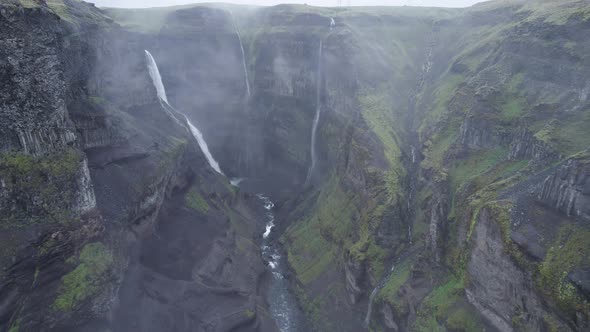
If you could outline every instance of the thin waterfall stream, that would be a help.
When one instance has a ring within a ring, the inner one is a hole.
[[[248,72],[247,68],[246,57],[242,41],[240,32],[237,26],[233,17],[233,13],[232,15],[230,11],[230,14],[233,26],[238,38],[239,43],[241,52],[243,69],[245,82],[246,86],[247,96],[250,97],[251,93],[249,82]]]
[[[159,98],[163,108],[176,122],[180,123],[172,112],[174,112],[182,116],[185,120],[191,133],[196,140],[201,150],[205,156],[210,166],[218,173],[224,175],[217,161],[213,157],[201,132],[197,127],[193,125],[185,114],[175,109],[169,104],[166,93],[157,64],[155,60],[149,51],[145,50],[147,65],[149,74],[156,89],[158,98]]]
[[[311,156],[311,164],[309,168],[305,183],[307,185],[311,178],[316,165],[316,139],[317,129],[320,117],[321,109],[320,97],[321,89],[321,82],[322,60],[322,42],[321,38],[319,43],[318,62],[318,67],[316,81],[316,110],[312,127],[310,152]]]
[[[374,300],[374,298],[378,293],[385,285],[393,273],[395,269],[395,264],[392,264],[392,266],[386,276],[381,279],[380,281],[372,291],[369,297],[369,300],[368,307],[364,322],[365,327],[369,327],[372,312],[372,308]]]

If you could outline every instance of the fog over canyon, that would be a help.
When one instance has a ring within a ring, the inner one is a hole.
[[[103,8],[109,6],[148,7],[150,2],[100,2],[96,5],[78,0],[0,0],[0,332],[39,331],[352,331],[589,331],[590,327],[590,7],[586,0],[456,2],[400,1],[397,7],[339,6],[335,3],[284,4],[182,4],[165,1],[151,4],[157,8]],[[465,8],[426,7],[431,4]]]

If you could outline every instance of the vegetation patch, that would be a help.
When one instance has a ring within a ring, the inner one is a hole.
[[[462,74],[449,74],[442,80],[442,84],[435,90],[434,95],[435,96],[434,105],[431,111],[427,113],[423,122],[419,129],[419,133],[422,133],[425,127],[441,121],[447,112],[449,103],[455,94],[460,84],[466,79]]]
[[[384,150],[384,154],[389,164],[389,168],[386,172],[385,178],[387,189],[391,198],[395,197],[400,190],[400,180],[406,173],[401,161],[401,150],[399,146],[399,139],[391,124],[395,122],[392,118],[392,108],[386,94],[364,94],[359,97],[359,101],[363,111],[363,116],[368,125],[377,136],[383,145]]]
[[[58,295],[54,303],[54,307],[58,310],[63,311],[72,311],[78,307],[87,300],[99,293],[106,282],[108,282],[108,273],[113,262],[113,258],[111,253],[101,242],[96,242],[85,245],[76,260],[78,265],[74,270],[62,277]]]
[[[68,149],[41,157],[35,157],[19,153],[0,154],[0,178],[5,188],[10,194],[14,207],[9,215],[2,218],[1,226],[20,226],[35,222],[48,221],[66,223],[73,221],[75,217],[70,205],[75,199],[78,174],[82,157],[79,152],[73,149]]]
[[[190,208],[196,211],[198,211],[204,214],[208,212],[209,208],[210,208],[208,203],[196,189],[195,187],[192,187],[189,191],[185,196],[185,205]]]
[[[8,330],[8,332],[19,332],[20,328],[21,319],[17,319],[17,320],[13,322],[10,326]]]
[[[506,122],[510,123],[518,118],[523,114],[523,110],[525,107],[525,102],[524,98],[511,96],[504,99],[501,105],[502,120]]]
[[[354,210],[353,197],[341,190],[337,177],[333,177],[320,193],[316,203],[309,216],[297,222],[287,232],[284,239],[288,244],[288,259],[290,264],[294,269],[300,282],[307,285],[321,275],[334,261],[337,256],[338,247],[351,242],[352,230],[352,215]]]
[[[249,319],[255,318],[253,317],[257,314],[252,310],[250,309],[246,309],[244,312],[244,316]]]
[[[556,124],[553,128],[552,134],[558,148],[567,155],[571,155],[579,152],[580,151],[588,149],[590,141],[590,121],[590,109],[582,110],[569,118]]]
[[[541,264],[539,268],[539,276],[538,283],[542,291],[553,299],[561,310],[573,316],[577,311],[586,312],[590,309],[590,305],[579,293],[574,285],[567,278],[568,274],[575,268],[579,268],[590,267],[590,259],[588,255],[590,252],[590,231],[574,225],[566,225],[561,227],[558,238],[554,244],[550,248],[545,259]]]
[[[454,192],[463,184],[469,180],[484,173],[500,162],[506,157],[508,152],[506,148],[495,148],[497,149],[487,150],[470,154],[468,158],[457,160],[449,173],[451,181],[451,187]]]
[[[377,298],[379,300],[387,302],[391,304],[396,308],[400,307],[396,305],[397,301],[397,296],[398,292],[401,287],[408,279],[410,275],[412,265],[412,261],[410,259],[406,259],[397,266],[395,266],[394,270],[391,275],[387,282],[380,291]]]
[[[479,316],[471,306],[466,302],[464,294],[464,283],[462,279],[455,276],[449,279],[444,283],[434,289],[424,300],[419,308],[415,324],[412,328],[413,331],[479,331],[484,330]]]
[[[439,132],[435,134],[433,138],[425,142],[426,150],[425,152],[426,156],[422,163],[422,167],[427,169],[432,168],[440,170],[442,169],[443,160],[447,152],[458,137],[461,120],[459,117],[452,117],[446,121]]]

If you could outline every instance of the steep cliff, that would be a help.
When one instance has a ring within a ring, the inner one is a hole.
[[[584,1],[492,1],[464,9],[398,7],[382,8],[322,8],[288,5],[263,8],[228,5],[197,5],[137,10],[101,9],[73,0],[40,2],[11,0],[0,7],[0,103],[0,176],[1,240],[0,324],[3,330],[111,329],[116,331],[209,330],[276,330],[265,296],[273,277],[259,246],[264,227],[254,192],[272,196],[276,224],[267,243],[280,248],[289,266],[286,278],[311,327],[317,331],[588,330],[589,294],[590,145],[589,58],[590,9]],[[164,111],[151,84],[143,55],[146,48],[157,60],[170,104],[199,127],[226,175],[241,178],[239,190],[210,168],[191,134]]]
[[[254,235],[260,227],[256,222],[255,198],[235,191],[228,182],[209,167],[194,138],[184,126],[167,115],[158,101],[146,67],[144,50],[158,43],[154,37],[124,30],[91,4],[69,0],[42,2],[8,2],[0,5],[1,45],[1,121],[0,198],[2,237],[0,299],[0,331],[138,329],[146,331],[177,330],[228,330],[236,328],[274,330],[274,323],[266,317],[266,306],[259,298],[258,286],[264,270]]]

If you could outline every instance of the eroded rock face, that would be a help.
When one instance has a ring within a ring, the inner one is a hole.
[[[162,111],[147,72],[143,50],[155,44],[155,38],[128,32],[115,25],[93,6],[82,2],[66,2],[67,22],[45,6],[24,8],[16,1],[0,4],[0,78],[5,82],[0,89],[0,149],[2,153],[0,177],[1,234],[0,327],[27,330],[95,330],[99,329],[186,330],[228,331],[237,328],[274,331],[275,327],[257,293],[263,266],[253,239],[257,225],[252,211],[253,201],[228,189],[227,181],[209,168],[192,135]]]
[[[439,243],[443,238],[443,232],[445,228],[446,218],[446,211],[448,202],[446,197],[439,193],[437,195],[431,202],[430,211],[430,220],[427,245],[433,254],[434,262],[440,263],[443,245]]]
[[[590,220],[590,167],[587,162],[573,159],[568,161],[553,174],[549,175],[544,181],[538,196],[539,200],[564,213],[569,216],[577,216]]]
[[[65,70],[61,57],[65,53],[63,40],[58,35],[67,33],[67,28],[60,24],[58,17],[45,8],[39,8],[28,10],[12,5],[3,5],[0,14],[0,38],[2,42],[0,54],[0,76],[3,80],[0,96],[2,111],[0,115],[0,123],[2,139],[0,150],[21,150],[28,154],[39,155],[74,144],[75,138],[74,129],[68,118],[66,107],[67,86],[64,80]]]
[[[540,299],[534,290],[531,275],[518,267],[505,252],[499,222],[485,209],[480,212],[472,237],[473,247],[467,267],[469,278],[469,285],[466,291],[467,299],[500,331],[514,331],[513,319],[517,320],[527,328],[534,330],[542,329],[544,309]]]
[[[348,293],[350,302],[355,305],[362,293],[362,284],[364,280],[365,268],[361,262],[357,262],[350,259],[346,261],[344,266],[346,285],[346,289]]]
[[[534,137],[531,133],[526,130],[522,130],[513,140],[510,147],[509,159],[515,159],[532,158],[538,161],[545,161],[549,159],[555,159],[556,157],[555,152],[548,146]]]

